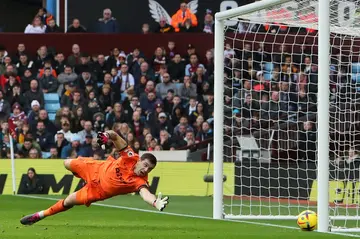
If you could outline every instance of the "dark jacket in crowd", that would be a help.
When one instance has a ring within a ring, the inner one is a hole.
[[[114,18],[112,18],[106,22],[102,19],[99,19],[96,24],[95,27],[94,31],[97,33],[117,33],[119,32],[119,28],[117,20]]]
[[[43,194],[43,183],[41,179],[38,176],[34,176],[33,180],[30,180],[28,176],[24,176],[18,191],[18,194]]]

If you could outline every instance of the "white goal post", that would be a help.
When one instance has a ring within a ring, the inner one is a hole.
[[[214,119],[214,180],[213,213],[213,219],[277,219],[281,220],[290,219],[296,219],[297,213],[290,209],[284,214],[280,212],[283,208],[280,204],[278,214],[264,212],[256,215],[251,213],[251,202],[247,212],[233,210],[233,205],[237,204],[236,197],[240,199],[240,205],[243,201],[243,195],[224,195],[223,170],[223,162],[226,157],[224,153],[224,116],[224,105],[225,91],[224,77],[226,78],[224,71],[224,61],[226,57],[224,53],[225,42],[229,39],[233,42],[242,35],[237,32],[227,38],[226,25],[226,20],[246,21],[257,24],[267,24],[271,23],[284,24],[290,27],[309,28],[317,30],[317,53],[310,53],[317,56],[316,61],[318,67],[317,80],[317,150],[315,175],[317,183],[317,195],[316,206],[308,202],[305,207],[318,212],[318,231],[322,232],[333,231],[339,231],[360,232],[360,225],[358,225],[359,215],[358,211],[360,201],[355,201],[353,206],[356,211],[354,215],[348,212],[348,206],[332,206],[329,202],[329,167],[331,163],[329,158],[330,148],[330,125],[330,98],[331,92],[329,86],[330,65],[331,59],[331,34],[338,34],[335,36],[341,39],[342,34],[349,36],[353,41],[355,36],[360,36],[358,29],[351,31],[353,25],[349,24],[344,28],[339,24],[335,24],[331,16],[333,15],[331,4],[335,2],[352,4],[357,7],[360,1],[343,0],[339,1],[327,0],[262,0],[237,8],[215,13],[215,42],[214,57],[215,67],[214,92],[215,96]],[[310,6],[316,9],[317,21],[306,22],[286,16],[278,15],[276,21],[269,18],[266,14],[267,9],[273,9],[277,6],[289,4],[290,10],[293,3],[298,4],[304,3],[303,10]],[[293,199],[296,206],[290,206],[299,210],[305,208],[299,204],[301,200],[288,197],[288,201],[284,203],[289,205]],[[345,221],[345,226],[334,227],[331,220],[340,220]],[[230,200],[230,211],[224,211],[224,199]],[[355,14],[355,10],[346,8],[346,14]],[[356,220],[355,226],[348,226],[347,221]],[[236,50],[235,44],[231,44],[232,50]],[[246,195],[251,201],[253,195]],[[301,37],[294,33],[294,38]],[[238,151],[241,151],[241,146],[237,146]],[[271,207],[270,198],[267,204]],[[278,33],[264,33],[264,35],[271,34]],[[269,181],[272,179],[269,172]],[[246,32],[242,36],[247,37]],[[297,47],[295,43],[291,47]],[[328,212],[334,212],[333,216]],[[277,199],[276,204],[281,201]],[[266,168],[270,173],[271,169]],[[340,12],[336,17],[340,17]]]

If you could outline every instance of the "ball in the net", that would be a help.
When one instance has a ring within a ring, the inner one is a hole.
[[[306,231],[312,231],[316,228],[317,224],[317,214],[313,211],[309,210],[305,210],[299,214],[297,219],[297,223],[301,230]]]

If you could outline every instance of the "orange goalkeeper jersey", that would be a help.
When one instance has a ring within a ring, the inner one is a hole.
[[[135,153],[130,147],[129,147],[120,153],[120,157],[116,160],[110,156],[108,158],[100,168],[99,176],[100,180],[100,184],[105,194],[109,197],[122,194],[126,194],[139,191],[143,187],[148,187],[147,176],[143,177],[137,176],[134,172],[134,168],[136,164],[139,159],[139,155]]]

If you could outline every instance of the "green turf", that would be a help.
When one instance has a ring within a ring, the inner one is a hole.
[[[324,234],[313,232],[303,232],[297,230],[260,224],[252,224],[241,222],[217,221],[198,218],[182,217],[173,215],[159,214],[99,206],[94,205],[89,208],[83,207],[77,207],[65,212],[46,219],[32,226],[23,226],[18,222],[22,216],[48,207],[56,201],[20,197],[16,196],[0,196],[0,239],[13,239],[18,238],[35,239],[57,239],[64,238],[85,239],[146,238],[182,238],[186,239],[233,238],[239,239],[244,238],[258,239],[263,238],[282,238],[286,239],[305,238],[344,238],[344,236],[331,234]],[[178,197],[170,197],[170,203],[165,212],[203,216],[212,216],[212,199],[208,197]],[[119,196],[100,203],[103,204],[153,210],[147,205],[137,196]],[[267,221],[267,223],[296,227],[295,221]],[[51,196],[43,196],[49,198]]]

